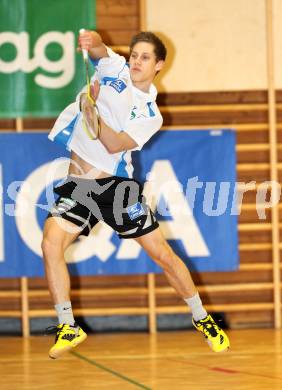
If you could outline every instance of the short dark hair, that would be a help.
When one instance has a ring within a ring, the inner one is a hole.
[[[159,37],[157,37],[154,33],[150,32],[141,32],[133,36],[133,37],[130,44],[130,55],[132,51],[134,46],[139,42],[146,42],[151,43],[154,47],[154,54],[155,52],[157,62],[161,60],[165,61],[167,53],[167,50],[164,44]]]

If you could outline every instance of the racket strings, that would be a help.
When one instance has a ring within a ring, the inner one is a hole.
[[[101,128],[99,120],[99,113],[95,103],[93,105],[93,100],[89,98],[88,94],[82,94],[81,97],[81,105],[82,119],[83,127],[89,137],[94,140],[98,139],[100,134]]]
[[[81,94],[80,101],[80,106],[82,114],[82,119],[83,127],[90,139],[95,140],[99,138],[101,130],[100,117],[98,109],[96,105],[96,100],[92,97],[91,92],[91,87],[89,73],[88,58],[86,58],[84,62],[85,62],[86,77],[87,89],[87,93]],[[94,69],[95,74],[96,69]]]

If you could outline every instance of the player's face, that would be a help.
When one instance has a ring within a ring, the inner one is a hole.
[[[151,43],[145,42],[137,42],[133,48],[129,59],[130,75],[133,83],[144,83],[148,82],[151,83],[157,71],[161,69],[163,65],[163,61],[159,61],[157,62],[155,53],[154,52],[154,47]]]

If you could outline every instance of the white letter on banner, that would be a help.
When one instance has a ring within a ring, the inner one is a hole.
[[[204,184],[203,182],[199,182],[198,180],[198,176],[194,176],[196,177],[189,178],[187,183],[186,190],[186,198],[192,210],[194,209],[195,200],[196,196],[196,192],[198,188],[202,188]]]
[[[42,74],[36,75],[35,82],[40,86],[52,89],[60,88],[68,84],[72,81],[75,72],[74,59],[75,48],[74,43],[75,39],[73,31],[64,33],[54,31],[43,34],[38,40],[35,46],[34,52],[40,67],[45,70],[54,73],[59,72],[63,72],[60,76],[54,77],[47,76]],[[61,45],[63,54],[59,61],[51,61],[46,57],[45,52],[46,47],[53,42]]]
[[[56,181],[66,177],[69,163],[69,159],[62,158],[54,161],[55,162],[45,164],[39,167],[28,176],[21,187],[16,200],[16,222],[19,233],[23,240],[30,249],[39,256],[42,256],[41,246],[42,232],[37,221],[36,212],[36,206],[46,210],[46,205],[37,205],[40,195],[45,189],[49,185]],[[116,248],[110,241],[113,233],[112,230],[105,225],[97,227],[97,234],[95,237],[91,234],[87,237],[80,238],[78,242],[73,243],[68,249],[66,253],[66,258],[68,262],[81,262],[95,255],[102,261],[107,261]],[[25,209],[28,203],[28,212],[23,214],[21,211],[22,204]],[[93,242],[95,239],[95,245]]]
[[[241,210],[244,193],[248,191],[251,191],[256,189],[256,181],[252,181],[248,183],[241,182],[237,182],[235,185],[231,210],[231,215],[239,215],[241,214]]]
[[[0,46],[6,43],[12,44],[16,49],[16,57],[11,61],[6,61],[0,60],[0,71],[4,73],[11,73],[16,72],[20,70],[27,72],[32,72],[37,66],[36,59],[29,60],[29,36],[27,32],[16,33],[12,32],[4,32],[0,34]]]
[[[51,31],[44,34],[38,39],[35,45],[33,58],[29,58],[29,34],[26,32],[17,33],[11,32],[6,32],[0,33],[0,46],[7,43],[13,45],[16,50],[16,57],[11,61],[4,61],[0,59],[0,71],[3,73],[13,73],[19,71],[29,73],[40,67],[48,72],[57,73],[62,72],[62,74],[58,76],[50,76],[39,74],[35,76],[35,82],[42,87],[53,89],[64,87],[72,81],[75,73],[75,59],[74,55],[75,51],[75,37],[73,32],[62,33],[62,32]],[[56,61],[52,61],[47,58],[45,51],[47,46],[52,43],[56,43],[61,45],[63,54],[61,58]]]
[[[3,179],[2,170],[2,166],[0,163],[0,262],[4,262],[4,232],[3,213]]]
[[[23,181],[15,181],[10,183],[7,189],[7,194],[11,200],[16,201],[17,196],[21,189],[21,185],[23,184]],[[9,216],[14,217],[16,214],[16,207],[15,203],[6,203],[5,206],[5,214]],[[22,217],[23,216],[28,212],[28,207],[29,205],[23,201],[21,205],[20,211],[19,209],[17,210],[21,212]],[[25,190],[28,194],[31,190],[31,188],[30,187],[29,189],[27,185],[25,186]]]
[[[259,219],[266,219],[266,209],[269,209],[273,207],[279,203],[281,194],[281,187],[279,183],[275,181],[266,181],[258,185],[258,188],[256,198],[256,205],[257,213],[259,217]],[[270,194],[270,198],[269,201],[266,201],[267,196],[269,189],[271,190]]]
[[[230,182],[221,182],[219,186],[218,197],[217,201],[217,205],[214,210],[213,207],[215,200],[215,197],[217,182],[207,182],[205,190],[203,208],[203,212],[208,216],[219,216],[224,214],[227,208],[229,196],[230,186]]]
[[[153,201],[149,203],[154,211],[161,197],[166,201],[170,214],[173,219],[172,221],[160,221],[159,224],[164,234],[167,239],[181,240],[188,256],[195,257],[206,257],[210,256],[209,250],[196,222],[191,209],[183,193],[182,187],[178,180],[170,162],[166,160],[161,161],[156,161],[151,169],[149,181],[145,183],[144,190],[145,197]],[[136,257],[140,254],[141,247],[135,242],[134,246],[129,240],[123,240],[117,254],[117,259],[126,259]]]

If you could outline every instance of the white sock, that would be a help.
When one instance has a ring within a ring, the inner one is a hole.
[[[207,313],[202,304],[202,302],[198,292],[195,295],[189,298],[184,299],[184,300],[190,308],[192,313],[193,319],[196,321],[198,321],[206,317],[207,315]]]
[[[59,322],[59,324],[65,324],[74,325],[75,322],[72,310],[72,306],[70,301],[65,301],[67,302],[60,303],[55,305],[55,310],[56,310]]]

